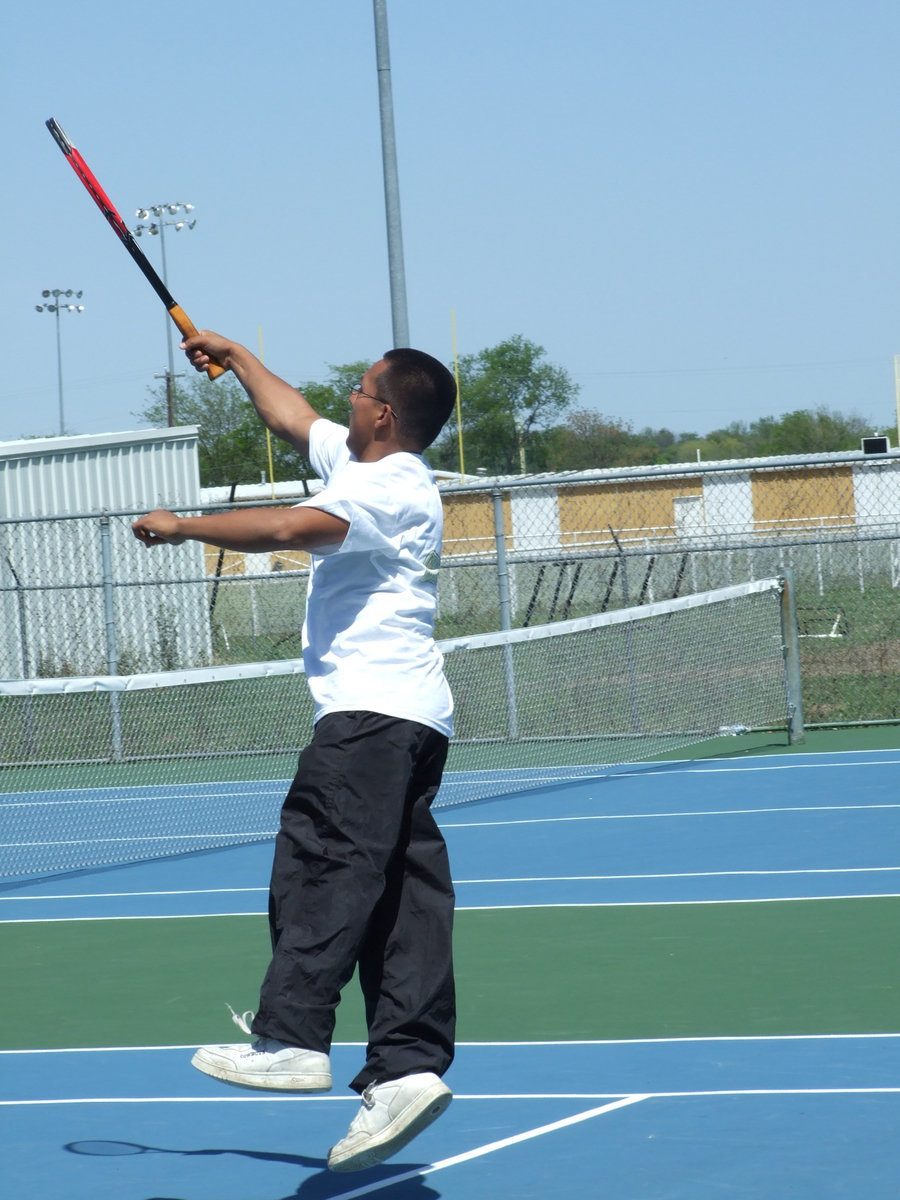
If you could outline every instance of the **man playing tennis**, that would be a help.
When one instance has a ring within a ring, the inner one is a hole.
[[[349,429],[320,417],[294,388],[273,374],[245,348],[206,330],[182,343],[191,363],[202,372],[212,361],[233,370],[268,428],[306,454],[326,486],[315,497],[289,509],[251,509],[188,518],[157,510],[134,522],[134,533],[146,546],[194,540],[241,552],[301,549],[313,555],[302,644],[305,668],[315,705],[315,727],[283,806],[270,885],[270,925],[273,951],[247,1044],[200,1047],[191,1061],[201,1071],[238,1086],[304,1092],[331,1088],[329,1053],[340,992],[358,966],[369,1034],[365,1065],[350,1085],[363,1099],[346,1136],[329,1151],[328,1166],[338,1172],[374,1166],[398,1151],[446,1109],[453,1095],[441,1079],[454,1055],[455,1003],[451,948],[454,897],[444,841],[429,808],[438,788],[452,728],[452,701],[432,632],[442,531],[441,504],[433,476],[421,453],[436,437],[455,405],[455,379],[442,364],[418,350],[393,349],[367,370],[350,396]]]

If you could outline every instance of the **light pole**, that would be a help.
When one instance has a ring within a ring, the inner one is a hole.
[[[62,363],[61,349],[60,318],[60,311],[79,312],[84,311],[84,305],[70,302],[73,297],[75,301],[81,300],[83,292],[71,289],[44,289],[41,294],[44,302],[35,306],[37,312],[49,312],[55,315],[57,352],[58,382],[59,436],[63,436],[65,432]]]
[[[372,0],[375,25],[376,63],[378,80],[385,202],[389,264],[389,275],[392,315],[393,343],[395,347],[406,347],[410,344],[400,206],[399,183],[394,122],[386,0]]]
[[[168,290],[167,268],[165,242],[165,226],[173,227],[177,233],[185,228],[191,230],[196,226],[196,219],[190,219],[194,206],[190,204],[181,201],[137,209],[135,214],[141,222],[131,232],[138,238],[145,233],[160,236],[163,282]],[[174,381],[175,377],[171,321],[167,318],[166,323],[168,366],[165,377],[166,388],[167,421],[170,428],[174,425]]]

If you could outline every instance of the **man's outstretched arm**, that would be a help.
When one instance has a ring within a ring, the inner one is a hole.
[[[288,509],[243,509],[220,513],[181,517],[167,510],[156,510],[138,519],[132,526],[133,534],[147,547],[159,544],[180,544],[187,540],[199,541],[225,549],[253,553],[275,552],[288,549],[311,551],[342,543],[349,528],[349,523],[321,509],[302,506]]]
[[[232,371],[247,393],[262,420],[274,434],[307,454],[310,428],[319,415],[299,391],[266,368],[262,362],[245,347],[207,330],[202,330],[196,335],[185,339],[182,346],[195,369],[204,372],[212,361]]]

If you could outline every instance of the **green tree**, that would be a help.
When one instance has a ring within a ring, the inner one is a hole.
[[[359,384],[361,377],[372,364],[361,360],[342,365],[329,365],[329,375],[324,383],[310,381],[299,384],[299,389],[317,412],[321,415],[342,424],[346,425],[349,418],[350,404],[349,396],[351,388]]]
[[[750,423],[735,421],[726,426],[703,435],[684,433],[673,439],[668,431],[644,430],[642,436],[646,435],[659,446],[658,463],[693,462],[698,456],[705,461],[788,455],[814,454],[859,449],[860,439],[871,431],[870,423],[864,418],[819,408],[814,410],[795,410],[779,417],[767,416]]]
[[[749,430],[750,453],[757,456],[834,452],[845,450],[859,450],[860,439],[871,431],[871,423],[856,415],[846,416],[823,407],[813,410],[795,410],[777,419],[769,417],[751,423]]]
[[[643,435],[635,435],[630,424],[617,418],[606,416],[589,410],[579,409],[568,414],[565,424],[554,429],[551,435],[548,467],[552,470],[588,470],[600,468],[653,463],[656,459],[656,446]]]
[[[267,461],[263,435],[262,446],[258,443],[254,431],[255,412],[243,389],[232,375],[227,375],[214,382],[200,374],[189,377],[187,383],[176,385],[173,398],[173,409],[177,425],[198,425],[198,453],[202,486],[213,486],[238,482],[258,481]],[[165,387],[150,389],[150,401],[144,409],[135,415],[153,427],[167,426],[167,408]]]
[[[233,483],[256,483],[269,478],[269,444],[266,429],[238,381],[229,374],[211,382],[205,375],[197,374],[175,390],[174,411],[178,425],[198,425],[198,452],[201,484],[205,487],[229,485]],[[320,415],[346,424],[349,405],[349,391],[370,364],[356,361],[342,366],[329,366],[330,375],[325,383],[312,382],[301,384],[299,388]],[[288,481],[309,477],[313,473],[306,457],[282,440],[274,436],[270,439],[275,480]],[[167,407],[164,387],[150,390],[151,399],[145,409],[135,415],[152,426],[165,427],[167,423]]]
[[[546,469],[551,439],[546,435],[577,394],[578,387],[563,369],[546,361],[544,348],[518,335],[459,360],[460,407],[462,413],[464,461],[467,474],[483,467],[489,474],[503,474]],[[459,470],[458,430],[455,412],[428,456],[434,466],[452,470]]]
[[[653,447],[655,456],[652,461],[661,464],[683,461],[686,456],[683,446],[687,443],[692,443],[698,440],[699,435],[695,432],[683,432],[676,434],[667,428],[655,429],[644,427],[637,435],[640,441]]]

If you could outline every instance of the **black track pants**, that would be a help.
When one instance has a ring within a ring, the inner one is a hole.
[[[312,742],[300,755],[297,774],[285,800],[275,850],[270,893],[270,917],[273,957],[263,982],[253,1033],[318,1051],[330,1049],[339,994],[358,964],[370,1039],[365,1067],[350,1086],[355,1089],[422,1070],[443,1074],[453,1058],[455,1007],[451,944],[454,897],[444,840],[430,811],[446,758],[447,738],[426,726],[369,712],[342,712],[323,717],[316,725]]]

